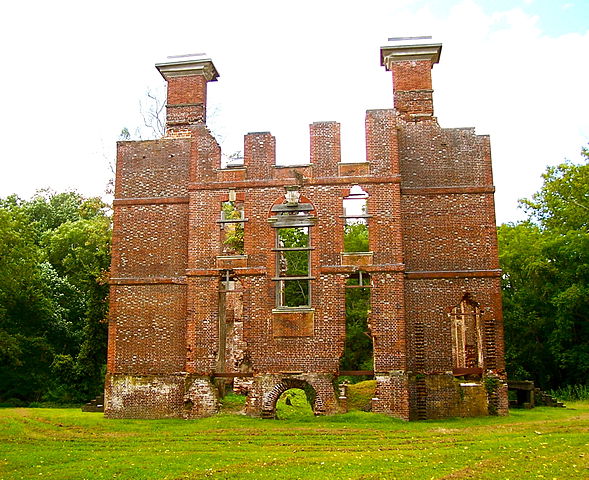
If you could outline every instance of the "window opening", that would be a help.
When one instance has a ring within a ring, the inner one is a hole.
[[[344,252],[369,252],[368,219],[371,215],[368,215],[367,204],[368,194],[358,185],[354,185],[351,189],[349,195],[343,199],[344,237]]]
[[[344,353],[340,361],[340,370],[348,371],[367,370],[373,370],[373,341],[370,322],[370,303],[371,287],[370,274],[360,271],[349,277],[346,283],[345,299],[346,309],[346,333]],[[364,380],[364,377],[352,377],[353,382]]]
[[[277,278],[280,278],[278,285],[278,306],[289,307],[295,307],[310,306],[309,290],[310,260],[310,248],[309,227],[287,227],[276,229],[276,256]]]
[[[465,296],[461,302],[451,310],[450,317],[452,333],[452,348],[455,368],[473,368],[482,367],[482,351],[481,347],[482,343],[480,328],[482,311],[477,304]]]
[[[219,220],[221,236],[221,251],[223,255],[242,255],[245,253],[244,248],[244,227],[245,223],[243,202],[239,202],[235,200],[230,200],[221,203],[221,219]]]
[[[227,360],[227,341],[228,337],[227,332],[228,327],[227,322],[228,315],[227,306],[227,300],[228,292],[235,290],[235,284],[236,280],[228,269],[220,273],[222,274],[219,280],[218,322],[218,337],[217,356],[215,368],[216,372],[225,372]],[[225,387],[228,385],[226,379],[218,378],[214,381],[222,398],[225,394]]]
[[[272,212],[276,214],[269,219],[275,229],[275,245],[273,249],[275,251],[276,275],[273,279],[276,283],[276,308],[307,308],[311,306],[311,249],[311,227],[315,222],[315,218],[312,214],[313,206],[309,203],[300,202],[299,186],[290,186],[286,188],[285,202],[273,205]]]
[[[215,372],[250,372],[251,368],[243,333],[243,289],[240,281],[232,270],[221,270],[219,280],[218,327],[218,337],[217,360],[215,367]],[[233,390],[240,391],[247,387],[249,380],[243,377],[215,377],[215,383],[221,394],[231,388],[233,383]]]

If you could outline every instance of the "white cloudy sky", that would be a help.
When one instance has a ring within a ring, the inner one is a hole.
[[[588,0],[469,0],[259,1],[116,1],[22,1],[5,3],[0,21],[0,47],[2,67],[0,78],[0,130],[2,137],[0,181],[0,196],[16,193],[27,199],[38,188],[50,187],[58,191],[73,188],[87,195],[102,195],[109,177],[115,142],[123,126],[132,131],[142,122],[138,106],[147,89],[157,90],[164,83],[153,65],[168,55],[205,52],[212,57],[221,77],[209,86],[210,124],[226,153],[242,149],[243,135],[250,131],[271,131],[276,137],[279,163],[308,162],[308,125],[314,121],[335,120],[342,124],[343,161],[361,161],[364,150],[363,122],[365,109],[392,107],[391,77],[379,63],[379,48],[391,36],[430,35],[443,44],[441,61],[433,70],[435,112],[442,127],[476,127],[477,133],[491,135],[499,223],[523,218],[516,199],[531,195],[540,185],[544,167],[567,158],[578,161],[580,148],[589,142],[588,98],[589,6]]]

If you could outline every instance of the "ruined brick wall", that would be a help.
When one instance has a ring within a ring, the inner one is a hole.
[[[182,412],[185,378],[177,372],[185,372],[187,288],[186,280],[188,233],[188,174],[190,143],[186,140],[171,139],[166,140],[139,142],[119,142],[118,149],[114,212],[113,248],[112,253],[107,391],[106,416],[146,417],[179,416]]]
[[[198,416],[216,411],[218,402],[209,379],[191,375],[195,370],[187,368],[188,313],[193,303],[189,301],[190,285],[188,278],[189,213],[190,209],[189,184],[194,170],[198,168],[198,151],[212,137],[203,126],[206,98],[206,81],[200,76],[169,78],[170,88],[168,99],[168,136],[159,140],[118,143],[113,224],[108,358],[105,391],[105,415],[111,417],[130,417],[149,418]],[[205,137],[200,143],[193,140]]]
[[[489,138],[475,135],[473,129],[442,129],[433,121],[401,122],[399,141],[402,201],[403,244],[406,273],[405,296],[408,329],[409,369],[417,375],[446,375],[446,382],[440,376],[436,382],[422,386],[422,393],[418,394],[416,388],[412,389],[413,401],[412,418],[464,415],[463,402],[456,402],[456,384],[451,381],[455,369],[451,347],[451,328],[448,313],[467,294],[483,309],[481,330],[484,364],[479,366],[483,370],[504,373],[499,273]],[[418,413],[419,395],[426,398],[422,411]]]
[[[106,414],[112,417],[195,417],[214,413],[219,405],[211,378],[242,373],[250,375],[239,382],[248,391],[247,410],[250,415],[272,417],[277,399],[288,388],[310,388],[314,393],[313,407],[316,413],[334,413],[338,408],[335,387],[346,340],[345,297],[347,278],[361,272],[370,277],[371,305],[369,324],[374,353],[374,370],[377,386],[372,410],[407,419],[481,415],[491,410],[505,413],[505,397],[501,306],[489,139],[469,129],[442,129],[433,115],[431,68],[439,56],[440,45],[382,48],[382,63],[393,72],[395,109],[370,110],[366,114],[366,163],[341,163],[339,123],[321,121],[310,125],[310,164],[285,167],[276,165],[276,139],[268,132],[249,133],[244,138],[244,165],[221,169],[221,149],[206,127],[206,84],[217,76],[210,60],[184,61],[157,66],[169,83],[167,137],[151,142],[120,142],[116,181]],[[310,305],[295,307],[281,305],[277,292],[279,278],[277,226],[281,221],[306,224],[310,230],[309,263]],[[366,194],[369,252],[344,253],[344,200],[358,185]],[[227,248],[226,232],[235,232],[235,225],[243,226],[243,247]],[[241,206],[242,217],[225,219],[222,209],[228,204]],[[285,187],[298,192],[299,200],[287,201]],[[279,216],[293,206],[303,208],[293,217]],[[495,379],[493,392],[484,387],[486,377]]]
[[[111,275],[110,336],[118,340],[109,344],[108,368],[110,372],[135,372],[152,373],[182,371],[184,364],[183,340],[185,335],[184,323],[186,304],[186,281],[187,210],[186,181],[188,147],[184,141],[163,142],[121,142],[119,146],[114,211],[114,224]]]

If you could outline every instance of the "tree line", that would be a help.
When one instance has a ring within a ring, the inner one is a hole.
[[[73,403],[86,401],[102,391],[106,351],[107,275],[110,259],[111,222],[108,208],[99,198],[86,198],[74,192],[58,193],[41,191],[28,201],[14,195],[0,200],[0,403],[39,402]]]
[[[519,201],[529,217],[526,221],[501,225],[498,230],[500,261],[503,272],[502,284],[507,368],[510,378],[533,379],[541,388],[552,389],[568,386],[589,384],[589,149],[582,148],[580,163],[565,162],[559,165],[547,168],[543,176],[543,186],[530,198]]]
[[[75,192],[60,193],[41,191],[27,201],[13,195],[0,200],[0,403],[11,404],[38,402],[75,403],[86,401],[102,392],[106,359],[108,296],[108,275],[112,226],[109,207],[97,198],[86,198]],[[498,229],[503,298],[507,368],[509,377],[516,379],[531,379],[544,389],[588,384],[589,372],[589,151],[584,148],[579,163],[566,162],[546,169],[541,189],[530,198],[519,201],[529,217],[524,221],[500,225]],[[370,365],[371,343],[365,334],[362,320],[370,304],[362,288],[347,300],[349,339],[343,365],[360,364],[365,368]]]

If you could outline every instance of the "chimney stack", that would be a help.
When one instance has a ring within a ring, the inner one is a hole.
[[[381,63],[387,70],[392,72],[393,81],[394,107],[405,119],[415,121],[433,117],[433,96],[431,70],[434,64],[439,62],[442,45],[438,43],[423,42],[432,38],[430,37],[404,37],[388,39],[392,42],[397,42],[405,40],[412,41],[412,43],[392,45],[381,47]]]
[[[166,135],[169,135],[170,131],[185,129],[191,125],[206,123],[206,107],[207,85],[208,81],[216,81],[219,75],[211,59],[204,54],[187,55],[168,57],[167,61],[155,65],[157,69],[167,82],[166,127]]]

